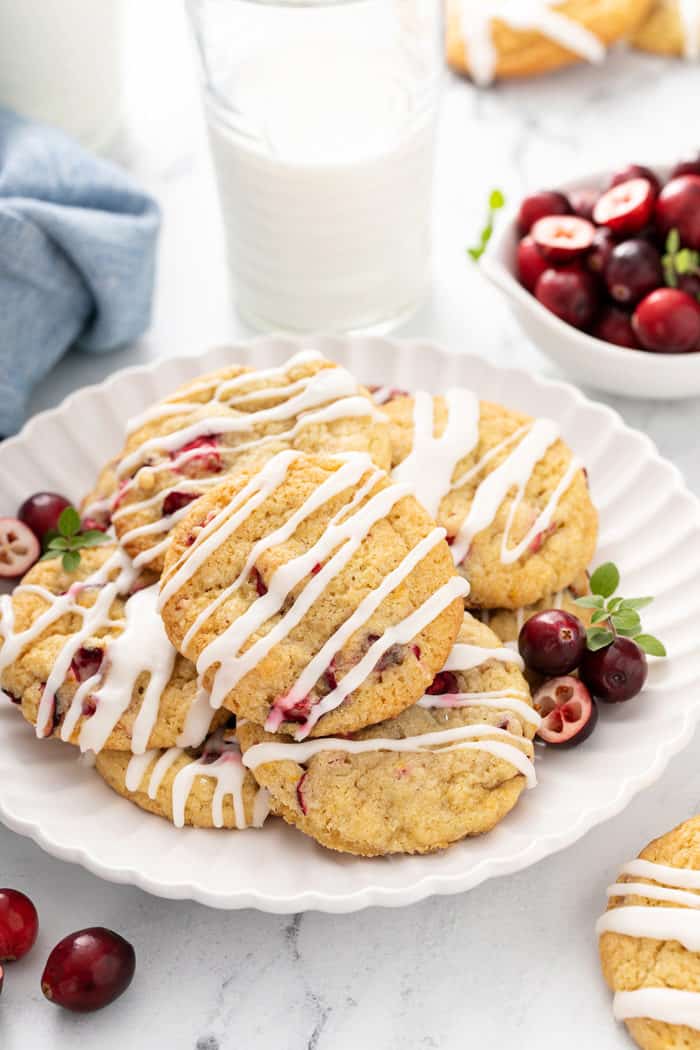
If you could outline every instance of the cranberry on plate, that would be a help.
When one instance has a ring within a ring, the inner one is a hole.
[[[597,707],[585,685],[577,678],[571,676],[555,677],[544,683],[533,695],[533,704],[542,721],[537,731],[537,736],[550,746],[566,748],[578,745],[588,738],[595,727],[598,716]]]
[[[15,579],[24,575],[39,558],[42,551],[36,534],[25,524],[17,518],[0,517],[0,578]]]
[[[586,632],[583,624],[575,615],[560,609],[550,609],[536,614],[526,621],[520,632],[518,642],[519,652],[528,668],[545,675],[555,676],[568,674],[578,666],[586,648]]]
[[[34,494],[24,501],[18,512],[18,518],[32,530],[41,543],[43,543],[47,533],[57,529],[59,517],[64,510],[71,505],[70,501],[63,496],[57,493],[41,491]]]
[[[580,676],[595,697],[607,703],[617,703],[626,701],[637,695],[644,686],[648,671],[646,655],[632,638],[618,636],[608,645],[595,651],[586,650],[580,668]]]

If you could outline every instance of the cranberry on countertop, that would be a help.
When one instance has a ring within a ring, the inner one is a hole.
[[[39,923],[37,911],[33,903],[25,894],[13,889],[0,889],[0,962],[16,961],[24,957],[33,947],[37,939]]]
[[[73,1012],[90,1012],[105,1007],[124,993],[132,981],[135,970],[135,953],[132,945],[119,935],[104,928],[96,927],[79,931],[64,938],[51,952],[41,980],[42,991],[49,1000]]]

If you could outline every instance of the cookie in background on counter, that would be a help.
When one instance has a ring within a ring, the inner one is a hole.
[[[700,59],[700,3],[696,0],[655,0],[648,16],[640,25],[632,38],[633,45],[643,51],[695,60]]]
[[[624,1021],[632,1038],[644,1050],[700,1050],[700,817],[694,817],[649,844],[636,859],[622,868],[615,884],[608,889],[608,909],[598,923],[600,957],[605,980],[614,993],[614,1013],[617,1020]]]
[[[398,714],[421,696],[445,662],[459,630],[468,584],[456,574],[444,535],[406,487],[396,484],[363,453],[331,458],[286,451],[269,460],[259,472],[238,475],[202,497],[172,533],[161,584],[161,608],[166,631],[179,652],[196,662],[216,707],[222,705],[272,731],[292,732],[298,738],[348,732]]]
[[[506,609],[493,609],[471,610],[474,614],[496,634],[504,644],[516,643],[523,624],[538,612],[550,609],[561,609],[576,616],[587,626],[590,621],[591,611],[576,604],[576,599],[590,593],[588,574],[583,570],[569,586],[557,592],[545,595],[540,601],[532,605],[514,610]]]
[[[602,63],[609,46],[630,36],[649,12],[652,0],[532,0],[526,3],[515,0],[447,0],[446,43],[448,64],[457,72],[468,73],[477,84],[486,85],[497,79],[538,75],[578,62]]]
[[[539,720],[532,708],[528,687],[519,669],[521,663],[517,654],[502,648],[495,634],[466,613],[458,640],[446,663],[419,703],[390,720],[344,737],[295,743],[288,736],[283,742],[250,722],[241,723],[238,731],[246,765],[269,792],[272,811],[328,848],[365,856],[432,852],[467,836],[488,832],[513,808],[527,783],[534,784],[532,738]]]
[[[479,399],[472,391],[455,387],[440,397],[421,392],[389,401],[381,408],[390,422],[393,478],[410,484],[424,506],[446,530],[455,563],[471,584],[467,603],[470,607],[516,609],[539,602],[544,596],[568,587],[588,565],[597,541],[597,514],[591,501],[585,471],[561,437],[558,426],[551,420],[537,419]]]

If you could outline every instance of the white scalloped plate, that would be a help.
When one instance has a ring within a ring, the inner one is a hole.
[[[631,704],[604,710],[594,735],[580,750],[538,753],[539,784],[495,831],[432,856],[363,860],[327,852],[280,822],[270,822],[262,832],[229,833],[175,828],[121,801],[67,747],[56,742],[39,743],[11,705],[0,705],[0,819],[15,831],[29,836],[53,856],[79,863],[105,879],[134,884],[156,895],[195,900],[220,908],[252,907],[283,913],[314,909],[345,913],[371,905],[402,906],[433,894],[461,892],[493,876],[515,872],[576,841],[590,828],[622,811],[635,794],[658,778],[671,757],[687,744],[700,714],[700,505],[687,490],[677,469],[661,458],[647,437],[628,428],[616,413],[590,401],[572,387],[513,370],[502,370],[475,356],[450,354],[426,343],[373,339],[305,338],[365,381],[436,390],[457,384],[473,387],[484,397],[560,421],[564,435],[588,465],[594,499],[602,513],[598,560],[614,559],[622,570],[624,593],[658,596],[645,616],[649,629],[665,639],[671,658],[652,665],[646,690]],[[250,343],[118,372],[104,383],[75,392],[58,408],[35,417],[17,437],[0,444],[0,485],[3,513],[11,513],[32,489],[56,489],[78,499],[89,487],[102,463],[119,449],[125,420],[188,378],[235,361],[263,367],[279,363],[302,345],[300,340],[267,337]]]

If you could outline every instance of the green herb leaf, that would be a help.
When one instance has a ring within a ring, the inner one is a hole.
[[[607,602],[607,608],[610,613],[617,612],[621,607],[622,609],[624,603],[624,599],[620,597],[616,597]]]
[[[58,520],[58,528],[62,536],[69,538],[73,536],[79,532],[81,523],[80,516],[77,510],[73,506],[64,508]]]
[[[71,542],[71,541],[65,537],[59,536],[51,540],[48,545],[47,550],[55,551],[68,550]]]
[[[588,629],[587,634],[587,644],[589,649],[594,652],[604,647],[609,644],[614,640],[614,636],[612,632],[598,627],[593,627]]]
[[[610,561],[599,566],[594,572],[590,580],[590,586],[593,593],[607,598],[611,597],[619,585],[620,579],[619,572],[616,566]]]
[[[668,234],[666,242],[666,251],[670,254],[674,254],[678,252],[681,246],[680,234],[678,228],[672,228]]]
[[[597,624],[606,621],[609,617],[608,611],[604,609],[598,609],[594,611],[591,617],[591,624]]]
[[[62,564],[65,571],[71,573],[77,569],[81,560],[79,552],[75,551],[68,551],[63,555]]]
[[[651,635],[645,634],[637,634],[634,639],[641,649],[647,654],[659,657],[665,657],[667,654],[665,647],[661,641]]]
[[[498,189],[493,189],[489,195],[487,220],[481,232],[477,246],[467,248],[468,255],[477,263],[480,259],[487,247],[493,232],[495,216],[497,211],[504,207],[506,202],[504,194]]]
[[[79,534],[79,536],[75,539],[79,540],[80,546],[86,548],[91,548],[110,541],[111,538],[103,532],[99,530],[88,530],[87,532]]]
[[[611,619],[614,627],[619,630],[641,630],[641,620],[638,613],[633,610],[624,610],[612,615]]]
[[[640,597],[642,598],[624,599],[621,603],[620,608],[622,609],[641,610],[649,605],[654,601],[653,597]]]
[[[601,609],[605,607],[605,602],[603,597],[599,595],[587,595],[574,599],[574,604],[584,608]]]

